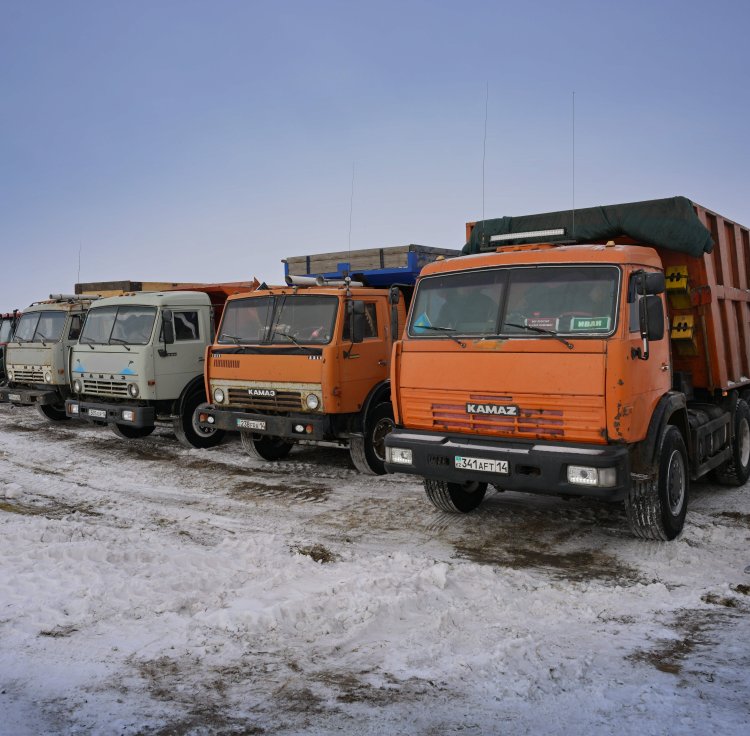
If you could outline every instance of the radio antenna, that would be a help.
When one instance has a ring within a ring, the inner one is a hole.
[[[488,118],[488,107],[489,83],[487,80],[486,85],[485,110],[483,145],[482,172],[482,228],[480,238],[480,244],[483,240],[484,236],[485,204],[485,183],[486,179],[485,175],[486,153],[487,128]]]
[[[575,90],[572,93],[572,236],[575,241]]]
[[[353,202],[354,193],[355,171],[355,164],[353,161],[352,166],[352,177],[351,184],[350,203],[349,224],[348,247],[349,266],[349,270],[351,270],[351,242],[352,224]]]

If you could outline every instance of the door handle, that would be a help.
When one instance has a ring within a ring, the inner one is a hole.
[[[387,365],[387,361],[383,359],[381,359],[378,361],[378,365],[382,367],[384,367]]]

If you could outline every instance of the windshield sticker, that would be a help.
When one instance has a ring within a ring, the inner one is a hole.
[[[549,330],[557,330],[557,318],[551,317],[539,317],[535,316],[524,319],[524,324],[529,327],[531,327]]]
[[[432,326],[429,318],[426,312],[422,312],[416,319],[413,324],[413,330],[421,332],[428,328]]]
[[[611,318],[607,316],[603,317],[572,317],[570,329],[572,331],[609,331],[611,322]]]

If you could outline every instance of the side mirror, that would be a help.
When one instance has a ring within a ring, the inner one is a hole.
[[[350,321],[350,333],[352,343],[360,343],[364,340],[365,326],[365,305],[363,301],[349,301],[347,304],[347,310]]]
[[[639,302],[639,323],[642,342],[642,348],[633,349],[633,356],[643,360],[649,360],[649,344],[651,340],[659,341],[663,339],[665,318],[662,300],[658,295],[649,295],[642,296]]]
[[[663,272],[646,272],[641,270],[633,273],[631,279],[630,296],[636,293],[639,295],[657,295],[665,292],[666,288],[666,280]],[[635,299],[629,298],[630,302]]]
[[[172,311],[169,309],[164,309],[162,312],[162,336],[164,344],[171,344],[175,342],[175,337]]]

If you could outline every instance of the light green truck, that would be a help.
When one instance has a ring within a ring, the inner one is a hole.
[[[214,429],[201,429],[193,420],[195,408],[205,400],[203,369],[205,348],[212,343],[215,327],[228,294],[254,290],[258,283],[204,285],[187,291],[142,292],[100,299],[89,311],[78,342],[73,347],[69,356],[70,396],[64,404],[67,417],[108,426],[120,437],[130,439],[146,437],[160,424],[171,425],[179,441],[187,447],[205,448],[219,444],[224,433]]]
[[[23,406],[34,405],[45,418],[54,421],[66,420],[64,401],[69,395],[68,355],[71,347],[78,339],[85,315],[92,302],[91,297],[77,296],[51,295],[49,300],[34,303],[24,311],[16,326],[15,332],[6,347],[5,357],[7,384],[0,387],[0,401]]]

